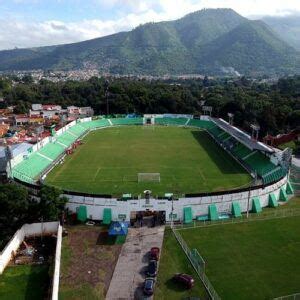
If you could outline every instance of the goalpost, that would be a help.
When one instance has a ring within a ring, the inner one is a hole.
[[[160,182],[160,173],[138,173],[138,180],[139,184],[141,182]]]

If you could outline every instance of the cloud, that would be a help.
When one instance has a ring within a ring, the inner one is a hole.
[[[94,3],[95,9],[97,5],[110,12],[110,18],[88,19],[84,19],[84,11],[82,15],[82,20],[70,22],[59,20],[53,20],[37,21],[33,19],[14,17],[12,13],[8,16],[0,17],[0,49],[5,49],[31,47],[61,44],[76,42],[108,35],[121,31],[127,31],[141,24],[149,22],[153,22],[176,19],[188,13],[205,8],[214,8],[223,7],[232,8],[242,15],[247,16],[253,15],[257,16],[268,15],[275,15],[280,16],[296,12],[300,12],[300,0],[249,0],[245,1],[233,0],[139,0],[56,0],[58,7],[63,3],[70,2],[76,3],[79,8],[83,1]],[[42,3],[42,0],[15,0],[21,4],[29,1]],[[0,4],[4,2],[0,0]]]
[[[165,15],[160,15],[155,11],[150,9],[140,14],[131,13],[117,20],[107,20],[103,21],[98,19],[88,20],[84,20],[77,22],[65,22],[53,20],[42,22],[33,22],[16,19],[0,20],[0,50],[6,49],[32,47],[63,44],[76,42],[91,39],[116,33],[122,31],[127,31],[143,23],[164,20]]]

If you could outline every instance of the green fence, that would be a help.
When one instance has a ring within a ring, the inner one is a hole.
[[[216,300],[221,299],[210,282],[208,278],[205,273],[205,262],[204,260],[196,249],[194,249],[190,250],[188,246],[178,231],[171,227],[173,233],[181,247],[190,261],[192,265],[199,277],[203,283],[211,298],[211,299]]]

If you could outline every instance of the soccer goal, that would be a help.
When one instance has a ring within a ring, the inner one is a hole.
[[[141,182],[160,182],[160,173],[138,173],[138,180],[139,184]]]

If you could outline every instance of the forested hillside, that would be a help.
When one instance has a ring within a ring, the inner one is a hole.
[[[120,79],[111,79],[108,88],[108,96],[110,113],[182,113],[201,114],[201,101],[206,100],[205,104],[213,106],[213,116],[227,118],[227,112],[235,113],[235,124],[249,131],[249,125],[255,121],[262,126],[262,135],[269,133],[277,134],[300,125],[300,77],[279,80],[276,84],[271,85],[258,83],[243,78],[234,81],[226,79],[220,80],[201,80],[179,81],[151,81]],[[25,78],[24,80],[13,84],[11,79],[0,79],[0,97],[3,96],[5,101],[1,103],[2,107],[9,105],[16,105],[15,112],[20,113],[27,112],[32,103],[51,103],[60,104],[65,107],[69,105],[92,106],[97,114],[106,114],[105,79],[93,78],[87,81],[81,82],[73,81],[54,83],[47,81],[41,81],[36,84]]]
[[[300,73],[300,55],[295,49],[284,41],[262,21],[252,21],[245,18],[230,9],[207,9],[192,13],[178,20],[165,22],[153,23],[142,25],[129,32],[123,32],[108,36],[87,41],[66,45],[28,49],[19,49],[4,51],[0,51],[0,70],[30,70],[35,69],[52,70],[66,70],[91,67],[113,74],[149,74],[153,75],[174,74],[193,74],[222,75],[230,73],[237,73],[255,76],[258,74],[281,75]]]

